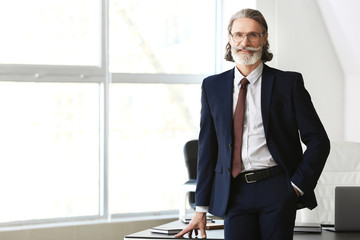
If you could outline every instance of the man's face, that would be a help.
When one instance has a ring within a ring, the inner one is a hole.
[[[229,42],[231,46],[231,52],[234,60],[237,64],[244,65],[252,65],[260,61],[262,53],[262,48],[265,43],[267,39],[267,35],[262,36],[263,31],[260,24],[256,21],[252,19],[248,18],[241,18],[234,21],[232,26],[231,33],[233,36],[237,35],[246,34],[246,38],[245,35],[242,40],[234,41],[234,38],[229,35]],[[259,38],[251,38],[250,35],[257,35]]]

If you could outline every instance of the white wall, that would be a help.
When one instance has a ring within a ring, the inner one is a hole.
[[[269,33],[270,49],[274,54],[274,60],[268,64],[283,70],[296,71],[303,73],[305,85],[312,97],[313,102],[331,140],[336,141],[344,140],[344,74],[333,46],[328,33],[319,8],[317,2],[313,0],[257,0],[257,8],[264,14],[269,26]]]
[[[344,109],[345,123],[345,140],[350,141],[355,141],[360,142],[360,113],[359,100],[360,78],[360,45],[358,42],[360,38],[360,31],[358,31],[358,25],[360,22],[360,16],[359,12],[360,6],[360,1],[356,0],[344,0],[340,1],[336,0],[317,0],[320,9],[326,25],[335,50],[340,61],[340,64],[344,73],[345,95]]]
[[[356,75],[346,75],[345,90],[345,102],[344,106],[345,110],[345,140],[347,141],[360,142],[360,73]],[[360,71],[360,63],[355,70]]]

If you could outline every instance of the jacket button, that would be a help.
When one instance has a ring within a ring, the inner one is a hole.
[[[227,172],[230,173],[230,168],[227,168]]]
[[[231,145],[231,143],[228,144],[229,148],[233,147]]]

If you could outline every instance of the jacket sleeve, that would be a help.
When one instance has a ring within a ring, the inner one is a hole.
[[[304,191],[304,193],[313,191],[316,185],[324,166],[330,150],[330,143],[328,137],[312,103],[310,95],[305,88],[302,76],[301,77],[300,73],[294,84],[293,98],[297,124],[302,142],[307,146],[303,154],[303,159],[298,165],[291,179],[294,184]]]
[[[209,101],[207,94],[206,83],[206,78],[202,83],[201,106],[200,131],[199,136],[198,158],[197,175],[196,202],[196,206],[209,206],[209,201],[210,201],[212,185],[217,156],[218,148],[215,126],[214,125],[214,120],[212,116],[211,109]]]

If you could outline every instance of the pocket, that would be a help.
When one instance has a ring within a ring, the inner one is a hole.
[[[289,180],[289,184],[288,184],[289,186],[290,198],[295,200],[296,202],[298,201],[298,197],[296,192],[291,182]]]

